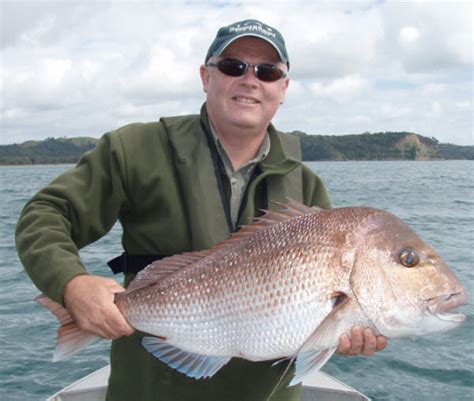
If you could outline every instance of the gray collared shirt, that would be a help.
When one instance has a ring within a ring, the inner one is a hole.
[[[256,165],[268,155],[270,148],[270,140],[268,132],[266,132],[264,140],[254,159],[250,160],[243,165],[235,172],[232,163],[215,130],[211,122],[210,126],[213,139],[220,157],[224,166],[226,174],[229,179],[231,191],[230,202],[230,211],[232,221],[235,227],[237,224],[239,210],[248,184]]]

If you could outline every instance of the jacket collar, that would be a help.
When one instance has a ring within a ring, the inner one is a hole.
[[[267,129],[270,139],[271,146],[268,154],[259,164],[261,171],[276,174],[284,174],[294,169],[300,164],[299,160],[301,156],[299,148],[299,142],[294,146],[288,146],[290,145],[287,140],[285,151],[281,138],[271,122]],[[207,135],[212,135],[211,130],[209,117],[207,112],[206,103],[204,103],[201,108],[200,114],[201,122],[205,130]]]
[[[176,173],[182,193],[183,207],[186,211],[188,216],[191,244],[191,250],[197,250],[206,249],[227,238],[230,232],[222,202],[215,170],[206,136],[210,135],[209,120],[204,103],[200,116],[163,117],[161,120],[168,134],[168,139],[174,152]],[[297,160],[299,149],[299,142],[296,138],[279,134],[271,124],[268,129],[271,145],[269,154],[259,165],[261,173],[252,181],[247,192],[246,205],[240,220],[241,224],[248,224],[255,215],[256,211],[255,199],[257,186],[265,179],[267,183],[268,201],[286,202],[289,198],[301,200],[302,196],[301,165]],[[270,203],[269,208],[275,208],[276,204]]]

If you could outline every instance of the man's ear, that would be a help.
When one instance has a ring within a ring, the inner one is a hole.
[[[280,99],[280,104],[283,104],[285,99],[286,94],[289,84],[290,79],[287,77],[283,79],[285,80],[283,84]]]
[[[207,91],[209,80],[209,73],[208,69],[205,65],[201,65],[200,68],[200,75],[203,86],[203,90],[206,94],[207,92]]]

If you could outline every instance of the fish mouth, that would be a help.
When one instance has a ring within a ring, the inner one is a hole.
[[[437,316],[441,320],[452,322],[463,322],[466,318],[465,314],[459,313],[449,313],[449,311],[462,305],[467,304],[468,299],[465,291],[461,291],[456,293],[446,294],[428,299],[427,300],[427,308],[430,313]]]

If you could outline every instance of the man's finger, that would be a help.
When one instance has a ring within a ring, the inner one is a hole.
[[[336,353],[344,355],[348,355],[347,354],[351,347],[351,344],[349,336],[346,334],[344,334],[340,336],[340,339],[338,347],[336,350]]]
[[[362,353],[367,356],[371,356],[372,355],[376,352],[377,348],[377,339],[372,329],[368,328],[364,330],[363,335],[363,344]]]
[[[388,344],[388,339],[384,336],[377,336],[377,342],[376,351],[380,351],[386,348]]]
[[[112,338],[117,338],[123,336],[127,336],[132,335],[134,331],[133,327],[131,327],[123,316],[118,309],[114,306],[115,311],[106,318],[106,322],[111,332]]]
[[[362,328],[358,326],[354,326],[351,331],[351,346],[349,352],[348,350],[348,355],[357,355],[361,353],[362,351],[364,340]]]

